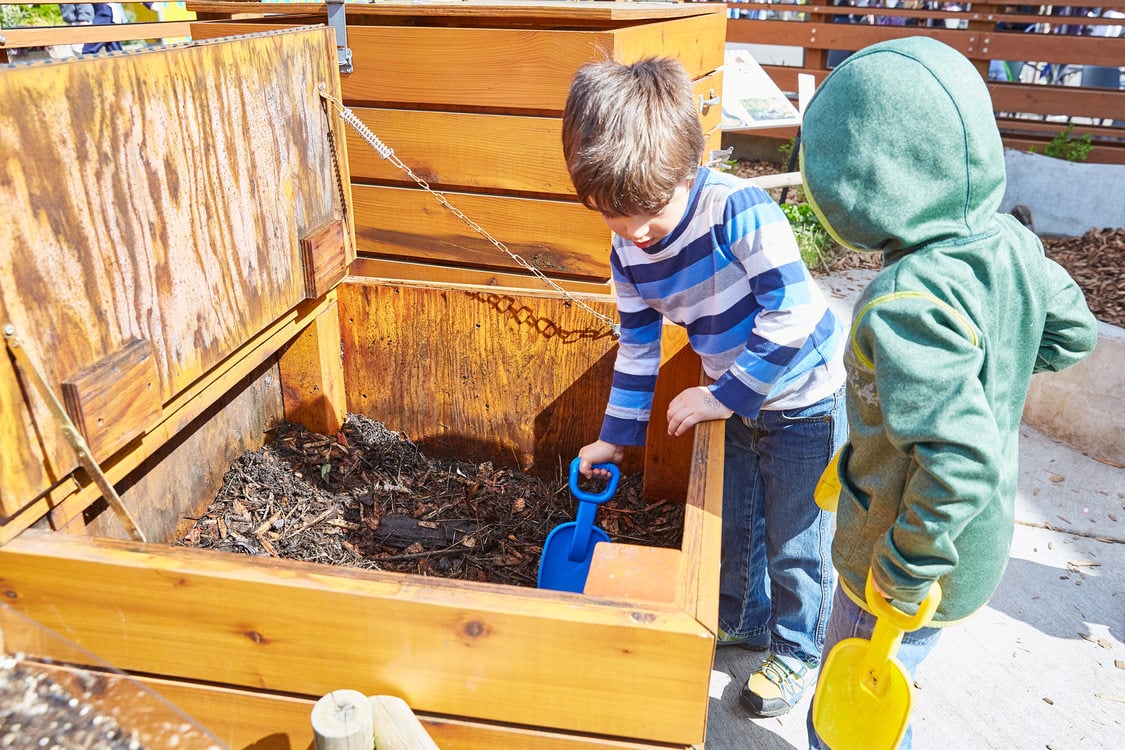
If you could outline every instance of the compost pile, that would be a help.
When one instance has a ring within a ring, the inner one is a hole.
[[[184,546],[337,565],[523,586],[536,586],[541,549],[551,529],[574,518],[577,503],[570,493],[563,466],[556,481],[546,481],[514,469],[427,458],[411,440],[364,416],[349,415],[339,435],[322,436],[289,422],[281,422],[261,449],[245,453],[231,465],[220,491],[203,516],[177,542]],[[683,504],[670,502],[645,503],[641,497],[641,475],[623,475],[615,496],[597,508],[595,523],[615,541],[649,546],[679,548],[682,536]],[[582,490],[596,492],[601,486],[582,482]]]

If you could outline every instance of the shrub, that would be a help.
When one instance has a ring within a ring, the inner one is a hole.
[[[1073,136],[1073,123],[1068,123],[1065,129],[1056,135],[1044,146],[1043,155],[1069,161],[1085,161],[1089,153],[1093,149],[1091,135],[1088,133],[1078,137]],[[1029,148],[1029,153],[1037,153],[1037,148],[1033,146]]]
[[[808,204],[784,203],[780,205],[794,231],[802,259],[808,267],[828,269],[835,258],[840,254],[841,250],[821,224],[817,216]]]

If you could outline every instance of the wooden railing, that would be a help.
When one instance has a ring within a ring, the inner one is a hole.
[[[190,19],[161,21],[156,20],[126,23],[95,25],[26,25],[9,28],[0,28],[0,64],[20,59],[19,50],[33,48],[120,42],[158,42],[165,39],[179,39],[190,37]],[[60,4],[43,2],[39,0],[0,0],[0,6],[55,6]],[[143,3],[125,3],[122,5],[143,7]],[[157,2],[153,6],[165,6],[174,4]],[[156,13],[145,13],[146,16],[156,17]]]
[[[1089,17],[1086,13],[1110,10],[1125,13],[1125,0],[1077,0],[1066,7],[1001,5],[994,2],[974,2],[961,10],[929,9],[917,0],[905,0],[896,8],[784,3],[728,3],[727,42],[797,48],[783,63],[767,62],[763,66],[783,91],[796,92],[799,73],[811,73],[819,83],[848,53],[880,41],[914,35],[926,35],[948,44],[966,55],[987,79],[1004,141],[1011,148],[1040,150],[1072,123],[1071,138],[1090,136],[1093,147],[1087,161],[1125,164],[1125,91],[1121,87],[1121,66],[1125,66],[1125,37],[1094,36],[1125,23],[1125,18]],[[926,3],[931,6],[950,6],[954,3]]]

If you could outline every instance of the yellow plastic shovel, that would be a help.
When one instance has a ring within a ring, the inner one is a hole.
[[[892,750],[899,745],[907,729],[912,703],[912,685],[906,670],[894,655],[900,645],[904,633],[924,627],[931,619],[941,600],[941,587],[935,582],[915,615],[909,616],[895,608],[874,590],[872,579],[869,571],[865,594],[869,609],[877,618],[870,641],[860,638],[840,640],[826,657],[813,700],[812,714],[813,724],[818,736],[831,750]]]

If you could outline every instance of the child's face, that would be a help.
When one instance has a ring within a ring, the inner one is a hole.
[[[684,214],[690,193],[690,182],[685,181],[676,187],[670,200],[662,209],[655,213],[630,216],[618,216],[601,212],[602,218],[610,229],[616,234],[643,249],[649,247],[665,237],[675,228]]]

